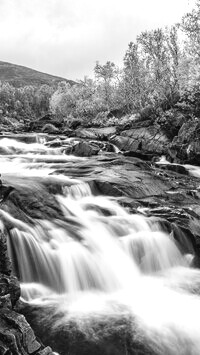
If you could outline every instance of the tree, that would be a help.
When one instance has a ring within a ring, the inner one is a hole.
[[[49,110],[50,99],[54,91],[54,89],[48,85],[44,84],[37,89],[35,93],[35,110],[37,114],[37,115],[42,116],[40,115],[45,115]]]
[[[137,43],[130,42],[124,58],[124,67],[123,84],[124,91],[125,105],[128,111],[137,110],[141,108],[141,107],[145,105],[145,75],[146,75],[143,61],[140,55],[138,45]]]
[[[50,111],[54,114],[60,115],[64,117],[64,116],[71,114],[76,104],[73,96],[72,93],[70,84],[69,84],[64,81],[58,84],[58,87],[51,97],[50,102]]]
[[[197,0],[195,8],[189,13],[184,16],[183,17],[179,27],[183,32],[185,36],[184,39],[184,55],[182,59],[181,74],[180,78],[181,84],[181,93],[182,97],[181,102],[188,106],[193,107],[194,113],[199,115],[200,109],[200,0]]]
[[[188,52],[197,58],[200,59],[200,0],[196,0],[196,6],[191,12],[186,14],[182,19],[181,23],[179,25],[182,30],[185,34],[188,40],[186,43],[187,43],[187,48]]]
[[[97,62],[94,69],[95,75],[100,84],[98,88],[98,89],[100,93],[104,99],[108,110],[112,108],[113,101],[112,98],[113,93],[115,85],[113,87],[112,82],[116,77],[117,73],[117,69],[114,63],[109,61],[108,61],[103,65],[99,64],[99,62]]]

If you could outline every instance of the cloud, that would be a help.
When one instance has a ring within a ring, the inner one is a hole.
[[[90,74],[97,60],[104,62],[109,59],[120,65],[129,42],[133,39],[143,30],[173,23],[179,20],[181,16],[195,1],[191,0],[106,0],[0,0],[0,36],[1,60],[9,61],[18,64],[29,66],[42,71],[74,79]]]

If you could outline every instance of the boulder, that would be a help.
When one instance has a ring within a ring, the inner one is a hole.
[[[72,149],[72,153],[77,156],[86,157],[88,157],[93,155],[97,155],[99,153],[100,149],[98,146],[93,143],[85,142],[86,141],[82,141],[74,145]]]
[[[196,165],[199,165],[200,159],[200,119],[198,118],[190,118],[187,122],[183,123],[183,124],[180,129],[177,136],[175,137],[174,138],[168,150],[168,155],[172,158],[174,162],[188,163]]]
[[[54,115],[48,114],[42,117],[37,120],[33,121],[30,122],[27,128],[27,131],[41,132],[41,130],[46,126],[44,125],[50,124],[54,126],[59,129],[62,128],[62,127],[64,123],[63,119]]]
[[[159,117],[158,116],[155,122],[165,134],[168,138],[171,142],[175,136],[177,136],[178,133],[183,124],[188,121],[188,117],[179,110],[177,109],[173,109],[163,112]]]
[[[53,353],[50,347],[45,348],[41,344],[37,339],[31,327],[28,323],[23,315],[16,312],[8,307],[4,306],[6,307],[0,308],[0,353],[2,354],[31,355],[31,354],[36,355],[40,355],[44,354],[53,355]]]
[[[27,184],[26,189],[23,185],[23,177],[21,180],[20,176],[18,179],[14,178],[14,179],[11,178],[7,180],[8,186],[2,185],[0,189],[5,189],[5,193],[1,209],[7,211],[9,210],[13,217],[32,224],[32,218],[45,219],[49,219],[56,218],[61,215],[63,215],[60,207],[53,193],[61,193],[62,189],[61,185],[49,180],[46,185],[44,180],[42,184],[35,178],[29,179],[29,183]],[[6,225],[8,230],[14,226],[12,221],[5,214],[4,216],[1,212],[0,216]]]
[[[110,142],[114,144],[123,152],[129,152],[130,155],[134,155],[134,153],[143,154],[159,155],[165,154],[168,144],[169,146],[169,141],[165,134],[163,134],[157,127],[151,126],[153,127],[144,127],[127,130],[123,131],[118,135],[111,137]]]
[[[50,134],[54,134],[59,132],[59,129],[54,126],[53,124],[49,123],[45,124],[42,128],[42,132],[48,133]]]
[[[179,164],[171,164],[167,163],[157,162],[156,164],[158,168],[165,170],[172,171],[176,172],[176,173],[185,175],[189,175],[189,172],[188,171],[183,165]]]
[[[68,317],[68,311],[62,312],[56,310],[56,305],[51,305],[47,307],[43,306],[21,304],[20,310],[26,317],[38,335],[45,344],[49,343],[51,347],[61,355],[71,354],[72,355],[133,355],[156,355],[158,351],[154,351],[155,345],[151,338],[144,334],[140,330],[134,317],[127,313],[125,307],[121,306],[121,310],[115,309],[114,314],[104,314],[100,315],[91,313],[89,317],[82,317],[78,314],[74,317]]]
[[[7,235],[0,230],[0,354],[4,355],[8,354],[25,355],[54,355],[50,347],[44,348],[36,338],[35,334],[23,315],[17,313],[14,309],[20,297],[20,287],[18,279],[11,275],[11,263],[8,257],[7,248]]]
[[[0,229],[0,273],[4,274],[5,275],[10,276],[11,272],[11,265],[10,261],[8,257],[7,248],[7,238],[5,234]]]
[[[97,135],[93,131],[89,129],[83,129],[85,128],[80,129],[80,128],[75,131],[75,136],[79,138],[88,139],[96,139],[97,137]]]
[[[50,347],[45,348],[41,344],[37,339],[31,327],[28,323],[23,315],[18,313],[13,309],[19,299],[20,295],[20,288],[19,283],[16,277],[1,273],[4,271],[10,274],[10,265],[7,269],[7,253],[2,253],[1,249],[0,261],[1,259],[0,268],[0,354],[4,355],[8,354],[25,355],[32,355],[30,354],[39,355],[43,354],[53,355],[52,351]],[[1,234],[1,238],[0,243],[4,239]]]

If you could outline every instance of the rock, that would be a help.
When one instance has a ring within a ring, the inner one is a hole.
[[[4,274],[8,276],[11,274],[11,264],[8,256],[7,249],[7,239],[4,233],[0,230],[0,273]]]
[[[4,299],[2,299],[3,297],[8,296],[9,296],[12,306],[14,306],[18,300],[20,296],[20,288],[19,283],[16,277],[12,276],[8,276],[1,273],[0,276],[0,301],[1,303],[1,299],[4,304]],[[2,306],[1,307],[2,309]]]
[[[26,222],[32,223],[32,218],[45,219],[49,219],[56,218],[62,214],[60,206],[52,192],[55,191],[55,193],[61,192],[62,188],[52,181],[48,180],[47,186],[44,180],[42,185],[37,179],[30,179],[28,184],[26,188],[24,188],[23,183],[23,177],[21,180],[20,176],[18,179],[10,179],[9,181],[12,186],[12,190],[4,201],[1,207],[5,211],[9,210],[13,217]],[[13,228],[13,224],[11,220],[1,213],[0,215],[8,229]]]
[[[0,230],[0,354],[5,355],[9,354],[22,355],[32,355],[30,354],[39,355],[44,354],[53,355],[52,350],[48,347],[46,352],[44,347],[37,341],[33,331],[23,315],[17,313],[13,309],[19,299],[20,295],[20,287],[19,282],[16,277],[11,275],[11,264],[7,252],[7,242],[6,235]]]
[[[154,351],[155,345],[150,338],[141,332],[133,316],[130,316],[125,309],[123,314],[123,305],[121,308],[121,313],[115,311],[115,315],[110,314],[101,316],[91,314],[85,321],[78,316],[69,318],[66,311],[65,316],[65,320],[62,321],[63,312],[56,311],[56,306],[43,307],[31,305],[22,304],[20,310],[26,317],[38,335],[45,344],[49,343],[51,347],[61,355],[67,355],[65,354],[76,355],[124,355],[128,354],[133,355],[137,354],[144,355],[157,355]],[[56,324],[58,319],[59,325]]]
[[[13,308],[20,296],[20,289],[18,280],[15,277],[11,276],[4,275],[0,272],[0,354],[4,354],[29,355],[33,354],[36,355],[40,355],[39,351],[45,351],[44,347],[37,341],[34,333],[30,326],[27,322],[24,316],[20,314],[13,310]],[[44,354],[53,355],[53,354],[50,348],[47,348],[48,352],[44,352]]]
[[[82,141],[77,144],[73,146],[72,153],[77,156],[88,157],[93,155],[97,155],[98,154],[100,150],[98,146],[92,143],[90,143]]]
[[[30,354],[38,355],[43,354],[53,355],[52,350],[48,347],[46,351],[42,345],[37,341],[34,333],[30,326],[23,315],[19,314],[12,310],[3,308],[5,309],[0,309],[0,349],[2,350],[1,354],[6,353],[5,351],[9,348],[9,354],[24,355],[32,355]]]
[[[80,128],[75,131],[75,136],[80,138],[91,139],[96,139],[97,137],[97,135],[95,134],[96,133],[88,129],[82,129],[84,128],[80,129]]]
[[[171,164],[158,162],[157,164],[156,162],[157,167],[164,170],[173,171],[176,173],[185,175],[189,175],[189,173],[187,169],[182,165],[178,164]]]
[[[45,145],[49,147],[49,148],[53,148],[62,147],[63,144],[62,140],[61,140],[58,138],[55,139],[46,143]]]
[[[60,129],[61,129],[64,123],[63,119],[59,117],[57,117],[54,115],[48,114],[42,117],[37,120],[33,121],[31,121],[27,128],[28,133],[29,131],[40,132],[44,129],[45,125],[50,124],[54,126],[55,128]],[[53,133],[55,132],[50,132]]]
[[[145,155],[150,154],[153,156],[156,155],[160,155],[165,154],[168,144],[169,146],[169,141],[167,137],[155,127],[142,127],[124,131],[121,132],[120,135],[115,136],[110,139],[110,142],[114,144],[122,151],[129,152],[129,155],[136,153]]]
[[[69,137],[73,137],[74,135],[74,130],[69,128],[65,128],[62,130],[62,134],[68,136]]]
[[[53,133],[54,134],[59,132],[59,129],[54,126],[53,124],[49,123],[45,124],[42,128],[42,132],[48,133],[51,134]]]
[[[183,123],[183,124],[178,133],[178,134],[173,140],[170,146],[169,145],[169,149],[168,153],[175,162],[187,163],[197,165],[199,165],[200,157],[200,119],[198,118],[192,118],[187,121],[188,122]]]
[[[109,138],[115,134],[116,134],[117,127],[113,126],[109,127],[97,128],[91,127],[93,128],[87,129],[89,130],[93,132],[94,132],[94,133],[98,139],[99,140],[107,141]]]
[[[82,119],[70,119],[72,120],[68,120],[67,123],[68,127],[66,127],[72,129],[70,130],[74,130],[78,127],[81,126],[83,122]]]
[[[172,109],[164,112],[158,117],[157,118],[155,122],[165,134],[171,142],[173,139],[178,133],[183,124],[188,121],[188,117],[182,113],[182,112],[177,109]]]

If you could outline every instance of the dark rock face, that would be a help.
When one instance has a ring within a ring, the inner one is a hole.
[[[98,146],[92,143],[90,143],[82,141],[77,144],[73,146],[72,151],[73,154],[77,156],[86,157],[88,157],[93,155],[97,155],[99,153],[99,149],[100,150]]]
[[[29,182],[27,188],[24,188],[23,184],[23,180],[15,178],[13,179],[8,179],[8,183],[12,186],[7,186],[7,190],[4,185],[0,187],[0,192],[3,188],[6,191],[11,191],[6,195],[4,194],[3,202],[1,208],[5,210],[5,211],[9,210],[13,217],[32,224],[32,218],[45,218],[49,219],[56,218],[63,214],[56,199],[53,193],[61,193],[61,187],[54,183],[49,180],[47,185],[40,184],[36,179],[29,179]],[[5,220],[5,216],[1,216],[8,230],[14,226],[12,224],[9,220]]]
[[[60,353],[60,355],[64,355],[68,354],[73,355],[124,355],[128,354],[133,355],[156,355],[155,346],[150,339],[145,339],[145,336],[139,331],[134,318],[122,313],[114,316],[110,315],[102,317],[90,315],[90,319],[84,320],[80,319],[80,324],[78,319],[73,318],[60,323],[59,326],[53,326],[56,322],[58,320],[62,319],[62,313],[56,313],[53,306],[44,307],[21,304],[20,310],[26,317],[34,329],[37,329],[37,335],[42,338],[45,342],[49,342],[50,346]],[[45,329],[40,325],[45,323]]]
[[[165,154],[167,146],[168,146],[169,142],[168,138],[156,127],[152,126],[153,127],[145,127],[132,129],[130,130],[122,131],[119,136],[115,136],[109,140],[118,147],[121,151],[125,151],[130,153],[147,154],[160,155]]]
[[[63,120],[58,117],[53,116],[55,115],[47,114],[39,119],[31,122],[30,123],[27,127],[27,131],[29,132],[32,131],[37,132],[41,132],[47,124],[48,125],[53,125],[56,129],[57,127],[57,132],[59,132],[59,129],[62,128],[63,124]],[[54,132],[50,132],[46,131],[49,133],[56,133]]]
[[[188,121],[188,117],[181,112],[177,109],[172,109],[174,110],[169,110],[164,113],[159,117],[156,120],[156,125],[158,125],[159,126],[161,131],[167,136],[170,141],[172,141],[175,136],[177,136],[180,129],[184,123]]]
[[[32,355],[30,354],[39,355],[53,355],[51,348],[44,348],[41,344],[37,339],[33,331],[23,315],[18,313],[13,309],[20,296],[20,289],[18,280],[13,276],[11,274],[11,266],[8,257],[7,253],[6,236],[0,231],[0,354],[4,355],[9,354],[22,355]]]
[[[7,250],[7,239],[5,235],[1,230],[0,233],[0,272],[4,273],[5,275],[10,276],[11,272],[11,265],[10,261],[8,257]]]
[[[75,136],[80,138],[87,139],[97,139],[97,135],[92,130],[86,129],[82,128],[84,129],[77,129],[75,132]]]
[[[189,173],[185,167],[179,164],[174,164],[160,163],[155,164],[159,167],[164,170],[173,171],[179,174],[188,175],[189,175]]]
[[[42,127],[42,132],[48,133],[51,134],[59,133],[59,129],[54,126],[53,124],[48,123],[46,124]]]
[[[192,164],[199,165],[200,153],[200,119],[196,118],[192,118],[194,119],[190,119],[185,123],[183,124],[178,133],[178,134],[173,140],[169,150],[169,155],[173,156],[175,161],[180,162],[186,162]]]

